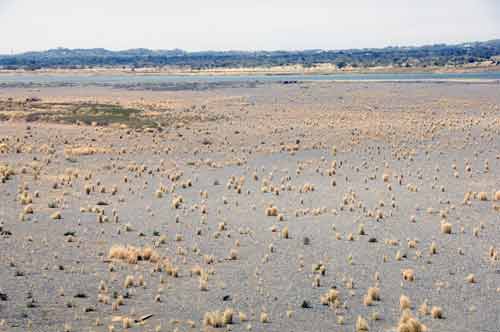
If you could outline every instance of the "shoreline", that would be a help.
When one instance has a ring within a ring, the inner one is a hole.
[[[484,65],[479,65],[464,67],[428,67],[406,68],[383,67],[338,69],[333,66],[330,65],[306,68],[299,66],[240,68],[222,68],[197,70],[186,68],[171,68],[167,67],[163,68],[109,68],[104,67],[83,69],[56,69],[48,68],[36,70],[30,70],[20,69],[14,70],[0,69],[0,75],[59,75],[63,76],[68,75],[82,76],[113,75],[128,75],[132,76],[143,75],[189,76],[285,76],[318,75],[351,75],[355,74],[359,75],[380,74],[465,74],[483,72],[500,72],[500,66]]]
[[[106,88],[129,91],[179,91],[198,91],[231,88],[249,88],[256,85],[289,85],[312,84],[358,84],[362,83],[373,84],[434,84],[432,85],[449,84],[480,85],[500,85],[500,79],[456,78],[428,78],[424,79],[323,79],[319,80],[309,79],[288,81],[284,80],[253,80],[215,81],[193,81],[147,82],[112,83],[110,82],[66,82],[62,81],[46,82],[0,82],[0,89],[32,89],[55,88]]]

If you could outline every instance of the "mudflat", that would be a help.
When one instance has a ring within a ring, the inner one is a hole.
[[[106,87],[4,87],[0,91],[0,331],[397,331],[498,331],[500,324],[500,98],[498,83],[472,83],[294,82],[290,84],[269,83],[216,85],[203,88],[157,89]]]

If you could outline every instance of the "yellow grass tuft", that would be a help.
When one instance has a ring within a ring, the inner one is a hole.
[[[228,308],[224,310],[222,319],[224,325],[232,324],[233,322],[234,309]]]
[[[199,280],[199,289],[202,291],[207,291],[208,289],[208,280],[206,278],[200,277]]]
[[[139,261],[149,261],[152,263],[156,263],[160,261],[160,255],[156,251],[149,247],[139,248],[131,246],[114,245],[110,249],[108,255],[108,259],[115,259],[125,261],[130,264],[135,264]]]
[[[437,254],[437,244],[434,242],[432,242],[430,248],[430,254],[433,255]]]
[[[474,274],[470,274],[466,277],[466,281],[470,283],[475,283],[476,281],[475,276]]]
[[[403,279],[406,281],[414,281],[415,277],[415,274],[413,269],[405,269],[402,271]]]
[[[425,316],[430,314],[430,310],[426,301],[425,301],[419,306],[418,311],[418,312],[421,316]]]
[[[431,314],[432,318],[438,319],[442,319],[443,318],[443,314],[442,309],[441,307],[433,306],[431,310]]]
[[[427,328],[422,324],[415,318],[412,316],[410,310],[407,309],[403,311],[403,312],[398,324],[397,331],[398,332],[422,332],[427,331]]]
[[[99,148],[87,146],[82,146],[84,147],[67,148],[66,147],[64,151],[65,155],[70,156],[81,156],[99,154],[103,154],[111,152],[111,150],[102,148]]]
[[[358,316],[356,322],[356,332],[362,332],[370,330],[367,322],[362,316]]]
[[[268,316],[267,312],[263,311],[264,312],[261,312],[260,318],[260,322],[263,323],[269,323],[269,314]]]
[[[247,315],[243,312],[239,311],[238,313],[239,319],[242,322],[244,322],[248,320]]]
[[[237,260],[238,258],[238,251],[235,249],[231,249],[230,252],[229,256],[230,260]]]
[[[273,216],[277,217],[278,215],[278,211],[277,207],[273,206],[268,206],[270,207],[267,207],[265,211],[267,217],[268,216]]]
[[[477,197],[479,197],[477,198],[481,201],[488,201],[488,196],[486,192],[479,192]]]
[[[122,325],[124,329],[128,329],[131,328],[134,322],[133,319],[132,319],[128,317],[124,317],[122,320]]]
[[[15,175],[14,169],[12,168],[8,165],[4,164],[0,164],[0,183],[4,183],[11,178],[11,176]]]
[[[367,292],[367,297],[374,301],[380,301],[380,289],[377,287],[370,287]]]
[[[452,232],[452,227],[451,223],[449,223],[445,221],[444,220],[441,224],[441,232],[444,234],[451,234]]]
[[[410,299],[406,296],[405,295],[401,295],[400,300],[400,308],[402,311],[406,309],[411,309],[411,303]]]
[[[133,276],[129,275],[130,276],[127,276],[124,282],[124,286],[125,288],[129,288],[134,286],[135,281]]]
[[[329,305],[335,303],[335,302],[339,297],[339,292],[335,289],[329,289],[328,292],[320,296],[320,303],[324,305]]]
[[[11,150],[10,149],[8,145],[4,143],[0,143],[0,153],[5,154],[3,153],[7,153]]]
[[[289,238],[289,231],[287,226],[286,226],[282,229],[281,234],[282,238],[287,239]]]
[[[172,198],[172,203],[171,201],[172,208],[177,209],[179,209],[183,202],[183,197],[179,195]]]

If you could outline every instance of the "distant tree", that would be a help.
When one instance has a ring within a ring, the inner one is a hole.
[[[337,63],[336,66],[340,69],[342,69],[346,67],[347,65],[347,63],[345,61],[341,61]]]

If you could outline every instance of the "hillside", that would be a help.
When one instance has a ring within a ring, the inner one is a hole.
[[[255,52],[239,51],[215,51],[189,52],[177,49],[168,50],[133,49],[121,51],[112,51],[104,49],[72,49],[60,48],[39,52],[30,52],[12,55],[0,55],[0,69],[17,69],[68,68],[73,69],[99,67],[187,67],[193,69],[263,67],[294,65],[302,65],[307,68],[317,64],[333,64],[340,68],[348,66],[356,68],[367,68],[379,66],[410,67],[445,66],[443,65],[460,66],[467,64],[488,61],[493,65],[500,65],[500,39],[483,42],[477,42],[452,45],[440,44],[415,47],[390,47],[374,49],[326,50],[282,51],[259,51]]]

